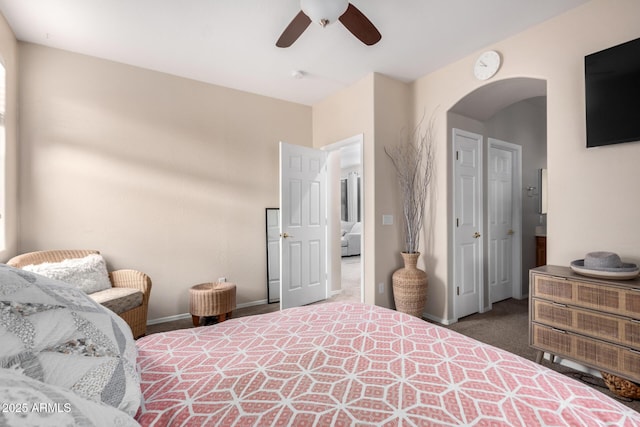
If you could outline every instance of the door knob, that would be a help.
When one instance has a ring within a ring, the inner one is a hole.
[[[514,230],[510,229],[509,229],[507,233],[508,235],[512,235],[514,234]]]
[[[475,232],[473,236],[473,237],[477,239],[477,238],[481,237],[481,234],[479,232]]]
[[[280,234],[281,237],[285,238],[294,237],[290,235],[289,234],[285,232]]]

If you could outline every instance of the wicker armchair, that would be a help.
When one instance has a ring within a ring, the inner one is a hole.
[[[146,274],[135,270],[126,269],[108,272],[113,288],[131,288],[139,290],[143,295],[142,304],[137,307],[119,314],[129,325],[135,338],[138,338],[146,334],[146,328],[149,298],[152,285],[151,280]],[[98,254],[101,252],[94,250],[51,250],[47,251],[40,251],[27,253],[14,257],[7,261],[7,265],[18,268],[28,265],[39,264],[46,262],[60,262],[66,259],[81,258],[85,257],[91,254]]]

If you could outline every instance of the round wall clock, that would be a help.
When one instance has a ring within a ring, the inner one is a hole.
[[[500,54],[496,51],[491,50],[482,53],[475,62],[474,67],[474,74],[477,79],[482,80],[486,80],[494,76],[500,67],[501,63],[501,59]]]

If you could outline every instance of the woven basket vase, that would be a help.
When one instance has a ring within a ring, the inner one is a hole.
[[[409,253],[401,252],[404,262],[404,267],[395,271],[392,276],[393,289],[393,293],[396,309],[397,311],[409,314],[416,317],[421,318],[426,304],[427,276],[423,270],[417,268],[417,263],[420,253]]]
[[[601,371],[601,374],[605,383],[610,390],[612,392],[622,397],[633,399],[640,399],[640,386],[637,384],[625,379],[612,374]]]

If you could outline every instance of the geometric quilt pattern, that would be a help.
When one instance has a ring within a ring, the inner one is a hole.
[[[290,309],[270,314],[232,319],[213,326],[154,334],[137,341],[143,403],[135,419],[143,425],[298,426],[450,426],[473,425],[502,426],[559,426],[640,425],[640,414],[587,386],[533,362],[441,327],[389,309],[357,303],[328,303]]]
[[[108,404],[133,416],[139,407],[141,397],[138,374],[136,370],[137,353],[131,331],[123,320],[91,299],[82,291],[68,284],[30,272],[0,264],[0,369],[10,370],[38,381],[68,390],[88,400]],[[0,411],[0,425],[4,425],[2,415]]]

